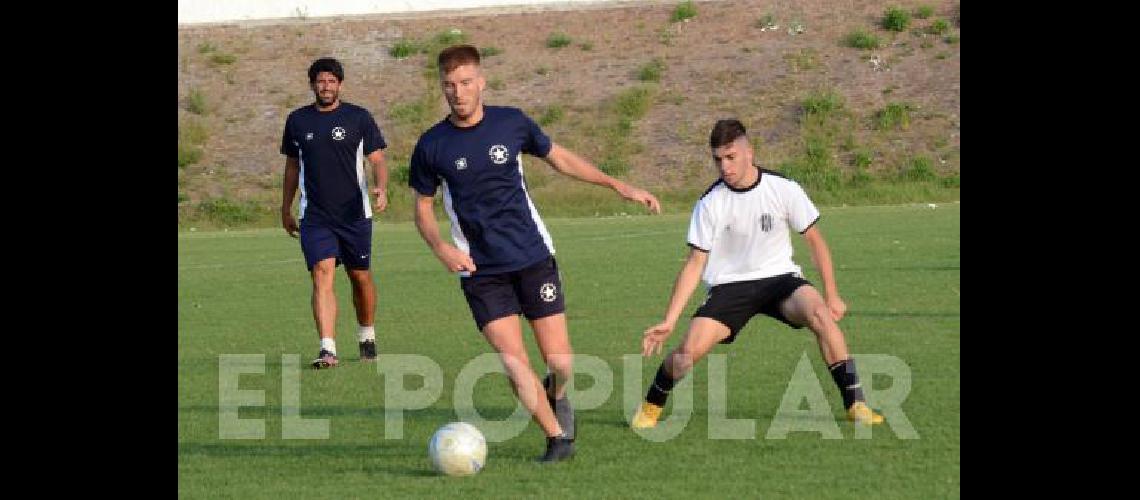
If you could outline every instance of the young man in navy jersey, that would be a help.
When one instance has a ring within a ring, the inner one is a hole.
[[[283,183],[282,224],[289,236],[299,237],[304,257],[312,278],[312,309],[320,341],[320,351],[311,365],[315,368],[335,367],[338,363],[335,335],[337,305],[333,287],[336,266],[343,263],[353,288],[353,301],[358,324],[358,346],[362,362],[376,359],[374,321],[376,298],[370,267],[373,207],[378,213],[386,210],[388,173],[383,150],[387,145],[369,110],[340,100],[339,93],[344,77],[343,67],[336,59],[322,58],[313,62],[308,71],[310,86],[315,96],[315,102],[290,112],[285,124],[280,150],[287,158]],[[364,164],[365,157],[372,166],[374,205],[370,208]],[[294,217],[291,206],[299,186],[301,191],[298,217]]]
[[[883,423],[883,417],[866,406],[861,385],[838,322],[848,309],[838,292],[829,249],[816,223],[821,215],[799,184],[771,171],[758,168],[753,162],[753,149],[743,125],[737,119],[719,120],[710,134],[710,149],[721,176],[699,199],[693,211],[688,236],[690,255],[678,274],[663,321],[646,329],[642,337],[643,356],[660,353],[701,277],[709,287],[707,299],[695,313],[684,339],[663,360],[645,399],[630,422],[633,428],[655,428],[670,391],[714,345],[732,343],[750,318],[758,314],[768,315],[796,329],[806,326],[815,334],[823,358],[842,396],[848,420],[867,425]],[[803,277],[799,266],[792,260],[793,250],[788,230],[803,234],[823,282],[823,296]]]
[[[467,44],[444,49],[438,56],[440,83],[451,111],[449,116],[425,132],[418,140],[411,159],[409,184],[415,191],[415,221],[421,236],[448,271],[460,273],[460,284],[477,327],[500,356],[516,395],[547,435],[547,448],[541,462],[556,462],[573,456],[575,432],[573,411],[565,395],[565,385],[572,374],[572,354],[564,312],[564,301],[551,238],[529,195],[523,179],[523,153],[541,158],[558,171],[579,180],[611,188],[626,199],[646,206],[651,212],[660,213],[660,204],[652,194],[606,175],[586,160],[552,142],[530,118],[517,108],[483,105],[482,92],[486,85],[477,49]],[[518,315],[525,315],[534,330],[538,347],[550,372],[541,386],[529,364]],[[454,245],[442,241],[433,209],[434,197],[439,187],[450,222]]]

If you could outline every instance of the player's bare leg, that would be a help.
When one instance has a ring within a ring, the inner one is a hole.
[[[576,436],[576,428],[573,410],[569,400],[566,396],[566,385],[573,375],[573,357],[565,314],[559,313],[530,321],[540,351],[549,370],[543,384],[545,389],[548,402],[553,409],[565,437],[573,440]]]
[[[335,257],[330,257],[316,263],[313,267],[311,273],[313,284],[311,302],[313,315],[321,343],[321,351],[311,365],[315,368],[327,368],[337,366],[338,362],[335,345],[335,322],[337,311],[337,305],[333,287],[335,275]]]
[[[865,424],[878,424],[883,422],[883,417],[867,406],[855,367],[854,360],[850,358],[844,335],[823,298],[815,288],[809,285],[802,285],[790,296],[780,304],[781,313],[794,324],[808,327],[816,336],[821,353],[843,398],[848,420]]]
[[[650,428],[656,425],[669,393],[677,382],[690,372],[693,366],[707,354],[715,345],[728,337],[731,333],[730,328],[719,321],[705,317],[694,317],[690,323],[689,328],[679,346],[673,349],[664,359],[647,394],[646,398],[634,416],[631,426],[635,428]]]
[[[483,329],[485,338],[499,354],[510,381],[512,390],[548,437],[560,436],[562,431],[545,397],[544,392],[537,376],[530,366],[526,349],[523,341],[520,322],[516,316],[507,316],[489,322]]]
[[[374,361],[377,355],[376,351],[374,323],[376,304],[376,294],[375,287],[370,269],[345,269],[352,285],[353,295],[353,302],[359,327],[358,334],[358,346],[362,361]]]
[[[537,376],[531,368],[522,337],[521,325],[517,317],[512,315],[491,321],[483,329],[485,337],[498,353],[511,382],[512,390],[542,428],[547,437],[547,447],[545,455],[539,459],[543,462],[555,462],[570,458],[573,454],[573,442],[565,437],[551,406],[545,396],[545,392]]]

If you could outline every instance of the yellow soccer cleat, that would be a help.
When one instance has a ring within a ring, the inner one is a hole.
[[[884,417],[867,406],[865,402],[861,401],[857,401],[847,410],[847,418],[849,421],[864,425],[882,424],[884,420]]]
[[[645,429],[655,427],[659,418],[663,408],[648,402],[643,402],[640,406],[631,423],[631,427],[635,429]]]

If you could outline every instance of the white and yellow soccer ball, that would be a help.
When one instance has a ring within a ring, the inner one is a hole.
[[[467,476],[474,475],[482,469],[486,460],[487,448],[485,439],[481,432],[474,426],[464,422],[451,422],[436,430],[429,443],[429,456],[436,471],[451,476]]]

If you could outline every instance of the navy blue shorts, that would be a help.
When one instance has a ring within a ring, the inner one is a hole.
[[[761,314],[769,316],[797,329],[804,326],[794,324],[780,312],[780,304],[800,287],[812,283],[792,273],[748,281],[727,283],[711,287],[705,302],[698,309],[692,317],[705,317],[719,321],[730,329],[730,335],[719,343],[726,344],[732,343],[739,332],[754,315]]]
[[[462,288],[478,330],[481,331],[491,321],[508,316],[524,314],[527,319],[533,320],[564,312],[565,308],[561,282],[556,262],[552,256],[535,264],[516,271],[486,275],[475,275],[460,279]]]
[[[368,269],[370,265],[372,233],[372,220],[367,218],[352,223],[308,222],[304,219],[300,222],[300,240],[307,267],[310,272],[315,264],[330,257],[336,257],[335,265],[344,264],[347,269]]]

